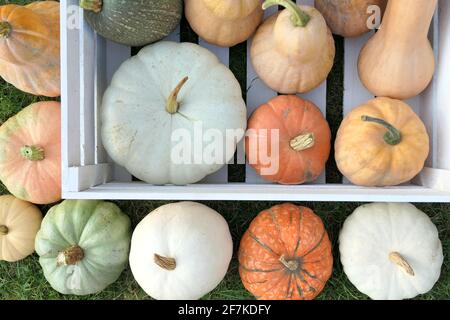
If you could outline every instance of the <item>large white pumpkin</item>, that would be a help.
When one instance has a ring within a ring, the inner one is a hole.
[[[191,202],[181,202],[162,206],[153,211],[140,222],[133,234],[130,255],[130,266],[135,279],[148,295],[159,300],[196,300],[213,290],[225,277],[232,257],[233,245],[227,222],[219,213],[202,204]]]
[[[124,62],[114,76],[111,84],[104,96],[102,104],[102,138],[104,146],[113,160],[141,180],[154,184],[176,184],[180,185],[198,182],[208,175],[217,171],[234,156],[236,145],[244,135],[246,127],[246,106],[243,100],[240,86],[233,74],[213,53],[195,44],[189,43],[160,42],[141,49],[138,55]],[[219,141],[224,148],[211,147],[212,141]],[[173,154],[182,156],[174,160]],[[193,138],[183,140],[180,136]]]
[[[427,215],[410,204],[388,203],[378,203],[360,206],[346,220],[339,239],[340,258],[348,278],[362,293],[367,294],[370,298],[380,300],[393,300],[408,299],[430,291],[439,278],[443,259],[442,247],[438,234],[438,230]]]

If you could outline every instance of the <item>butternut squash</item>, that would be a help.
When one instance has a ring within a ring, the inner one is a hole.
[[[389,1],[381,28],[369,41],[361,51],[358,64],[359,73],[361,80],[368,90],[377,96],[383,96],[398,99],[408,99],[418,95],[426,89],[433,77],[435,69],[435,60],[434,53],[428,38],[428,33],[437,4],[437,0],[397,0]]]

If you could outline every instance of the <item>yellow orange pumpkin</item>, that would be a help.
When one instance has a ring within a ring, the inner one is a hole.
[[[335,145],[335,156],[338,168],[353,184],[365,186],[394,186],[407,182],[416,176],[423,168],[429,153],[429,138],[425,126],[409,105],[401,101],[388,98],[376,98],[356,108],[346,116],[339,129]]]
[[[47,204],[55,202],[61,199],[61,121],[60,102],[40,102],[31,105],[23,110],[3,124],[0,128],[0,179],[12,194],[21,199],[38,204]]]
[[[10,195],[0,196],[0,261],[16,262],[23,259],[34,252],[35,237],[40,227],[42,219],[42,214],[38,208],[30,203],[16,198]]]
[[[11,4],[0,7],[0,76],[6,81],[12,84],[19,89],[28,93],[52,97],[60,96],[60,48],[59,3],[55,1],[38,1],[25,6]]]
[[[308,101],[292,95],[290,96],[279,96],[258,108],[251,117],[248,124],[248,133],[246,139],[246,152],[248,161],[259,174],[267,180],[284,184],[299,184],[316,180],[323,171],[330,154],[331,136],[329,125],[318,107]]]
[[[313,211],[308,208],[296,206],[292,204],[282,204],[263,211],[255,218],[241,240],[239,251],[239,270],[242,281],[246,289],[259,299],[264,300],[311,300],[320,294],[332,273],[333,259],[330,240],[321,219]]]

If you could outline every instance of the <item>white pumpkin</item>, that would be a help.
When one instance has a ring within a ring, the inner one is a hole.
[[[124,62],[114,76],[111,84],[104,96],[102,104],[102,139],[106,149],[113,160],[141,180],[154,184],[174,184],[181,185],[198,182],[208,175],[217,171],[234,156],[237,143],[244,137],[246,126],[246,107],[239,84],[233,74],[213,53],[195,44],[189,43],[159,42],[142,49],[138,55]],[[191,138],[182,140],[181,136]],[[219,143],[213,145],[212,140]],[[181,155],[177,160],[176,155]]]
[[[350,281],[363,293],[373,299],[382,300],[396,300],[413,298],[420,294],[430,291],[439,278],[443,259],[443,252],[437,229],[428,216],[411,204],[387,203],[375,203],[361,206],[354,211],[345,222],[339,238],[341,262]]]
[[[135,279],[148,295],[159,300],[194,300],[199,299],[214,289],[222,281],[226,274],[232,257],[233,245],[227,222],[219,213],[202,204],[191,202],[181,202],[162,206],[153,211],[140,222],[133,233],[130,254],[130,266]]]

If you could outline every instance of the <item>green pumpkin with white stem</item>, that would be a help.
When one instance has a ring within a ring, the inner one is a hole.
[[[84,16],[87,21],[96,32],[109,40],[122,44],[130,46],[143,46],[161,40],[172,32],[180,22],[183,8],[182,0],[79,0],[80,7],[84,9]]]
[[[85,295],[98,293],[117,280],[127,264],[131,237],[131,227],[130,219],[115,204],[101,201],[83,200],[67,200],[50,209],[42,223],[41,228],[36,237],[35,244],[36,253],[40,256],[39,260],[47,280],[55,290],[63,294]]]

